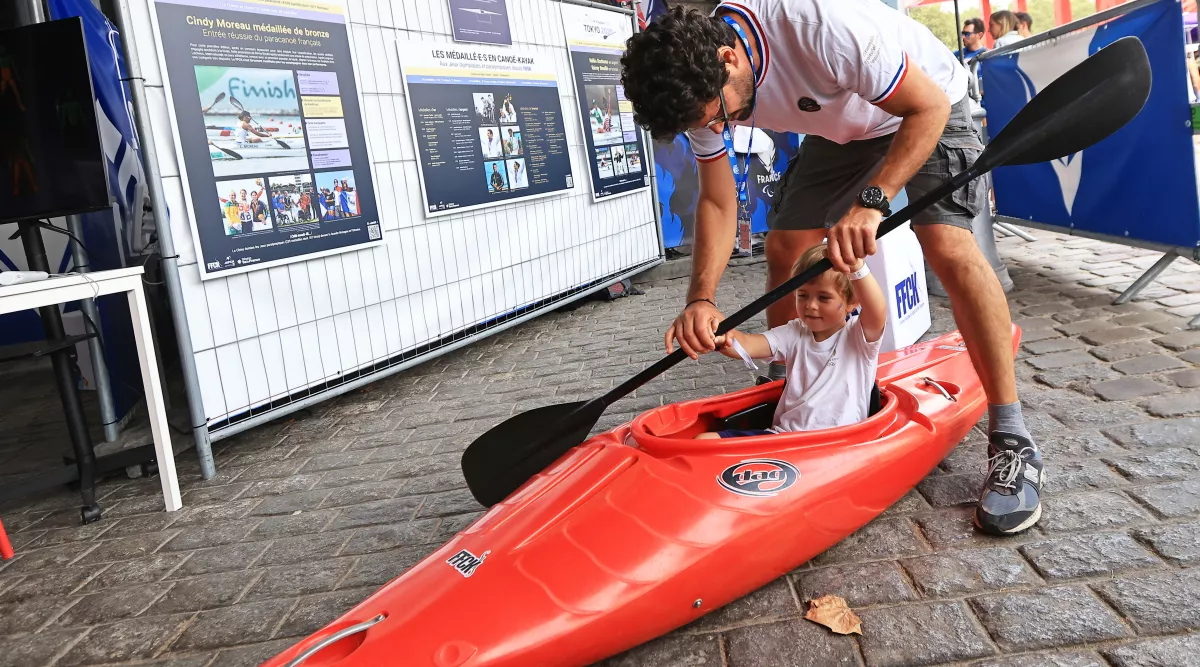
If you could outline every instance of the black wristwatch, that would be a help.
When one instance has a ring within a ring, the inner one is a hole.
[[[864,189],[860,194],[858,198],[858,203],[865,208],[880,210],[885,218],[891,216],[890,203],[884,191],[878,186],[871,185]]]

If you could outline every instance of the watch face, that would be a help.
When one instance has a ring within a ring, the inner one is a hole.
[[[872,186],[865,189],[860,196],[863,204],[868,207],[877,207],[882,203],[884,196],[882,189],[877,186]]]

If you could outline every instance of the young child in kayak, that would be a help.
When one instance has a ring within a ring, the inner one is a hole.
[[[696,439],[728,438],[829,428],[856,423],[867,418],[871,391],[875,380],[880,341],[886,322],[886,299],[863,261],[859,260],[854,274],[846,274],[830,270],[799,288],[796,293],[798,318],[760,334],[748,334],[734,330],[718,338],[719,352],[732,358],[742,358],[734,344],[738,345],[752,358],[784,362],[787,370],[785,387],[769,430],[735,430],[701,433]],[[806,251],[791,269],[793,277],[825,258],[826,245],[822,244]],[[856,306],[861,309],[858,315],[850,315]]]

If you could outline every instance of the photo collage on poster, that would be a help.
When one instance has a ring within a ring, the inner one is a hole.
[[[519,91],[503,91],[498,97],[496,92],[472,92],[475,119],[478,129],[479,143],[484,166],[484,177],[490,194],[516,192],[528,188],[529,184],[522,133],[513,97]]]
[[[586,85],[584,88],[592,141],[596,148],[594,157],[599,176],[604,179],[642,172],[640,145],[636,139],[636,130],[630,114],[621,114],[620,105],[624,100],[620,85]]]
[[[220,220],[225,236],[285,234],[331,226],[361,215],[337,72],[196,65],[195,73],[205,127],[221,215]]]

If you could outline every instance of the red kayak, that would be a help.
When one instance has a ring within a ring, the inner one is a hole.
[[[540,667],[589,665],[674,630],[773,581],[844,539],[905,495],[951,452],[985,411],[986,397],[958,333],[880,356],[875,413],[861,423],[836,429],[720,440],[694,440],[696,433],[727,428],[766,428],[781,392],[781,381],[719,396],[662,406],[574,448],[437,551],[330,624],[269,661],[266,666]],[[1021,332],[1013,326],[1014,350]]]

